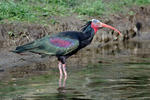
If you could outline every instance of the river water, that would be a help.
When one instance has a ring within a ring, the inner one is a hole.
[[[134,41],[123,43],[116,43],[108,45],[101,47],[101,45],[88,49],[83,50],[77,55],[72,58],[68,61],[68,67],[67,69],[68,73],[68,77],[64,84],[66,84],[65,88],[59,88],[59,76],[57,68],[47,71],[45,71],[45,74],[31,76],[24,78],[17,78],[12,76],[11,80],[7,81],[0,81],[0,99],[3,100],[150,100],[150,41],[144,41],[142,42]],[[63,79],[62,82],[63,84]]]

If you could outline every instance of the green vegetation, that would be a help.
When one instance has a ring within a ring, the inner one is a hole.
[[[43,21],[49,18],[51,18],[51,16],[64,16],[69,15],[73,13],[75,13],[79,15],[96,16],[100,16],[103,14],[108,14],[108,10],[111,14],[113,11],[113,13],[124,10],[124,8],[130,7],[133,5],[146,5],[150,4],[150,0],[112,0],[108,2],[109,1],[99,0],[1,0],[0,3],[0,20],[17,21],[27,21],[31,22],[40,21],[38,20]]]

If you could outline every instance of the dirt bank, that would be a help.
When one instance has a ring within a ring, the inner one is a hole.
[[[56,22],[53,24],[45,25],[25,23],[4,23],[0,24],[0,73],[2,76],[6,76],[2,73],[12,72],[13,73],[21,74],[20,75],[34,72],[43,71],[50,69],[57,66],[56,59],[55,57],[40,58],[40,56],[38,55],[32,54],[30,53],[26,55],[20,56],[20,55],[9,52],[10,50],[15,49],[15,47],[29,42],[42,37],[48,34],[52,34],[63,31],[72,30],[80,30],[81,27],[86,21],[92,19],[88,17],[81,20],[75,15],[71,15],[73,16],[63,17],[55,17]],[[150,7],[135,7],[130,10],[135,13],[133,14],[125,14],[127,15],[122,14],[112,15],[108,17],[104,17],[98,18],[96,18],[101,20],[101,21],[113,26],[120,30],[123,34],[124,35],[123,37],[119,37],[116,33],[112,31],[107,29],[103,29],[98,32],[94,39],[94,40],[90,46],[84,49],[84,51],[88,51],[92,46],[94,48],[99,47],[103,47],[103,45],[108,44],[112,44],[115,42],[122,41],[122,42],[126,41],[130,39],[139,41],[139,37],[141,41],[143,40],[150,39],[150,29],[149,31],[150,23]],[[76,59],[72,59],[77,57],[78,59],[79,54],[80,54],[81,57],[83,55],[78,53],[69,59],[68,64],[68,66],[72,66],[71,65],[69,61],[74,61],[75,63],[77,59]],[[84,65],[84,61],[88,61],[83,59],[83,63]]]

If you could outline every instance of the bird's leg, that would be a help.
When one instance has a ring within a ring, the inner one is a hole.
[[[62,64],[63,71],[65,76],[64,78],[67,78],[67,73],[66,68],[66,64]]]
[[[62,68],[62,64],[59,60],[58,66],[60,74],[59,81],[59,87],[61,87],[62,75],[63,77]]]
[[[67,76],[66,65],[67,64],[62,64],[63,72],[64,72],[64,76],[63,87],[65,87],[66,83]]]

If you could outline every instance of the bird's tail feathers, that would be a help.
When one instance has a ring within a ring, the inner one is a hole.
[[[33,44],[35,43],[33,42],[20,46],[16,47],[16,49],[11,51],[12,52],[17,53],[21,53],[27,51],[31,49],[36,48]]]

